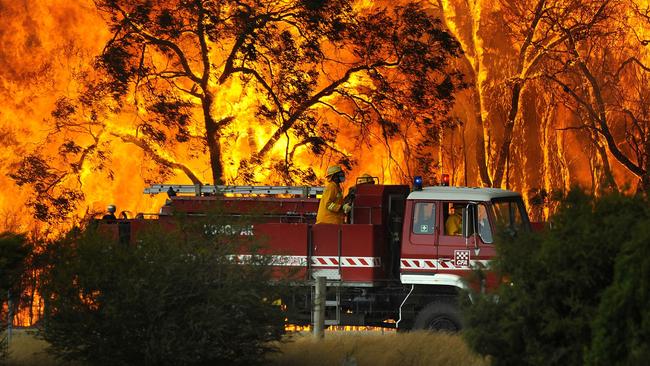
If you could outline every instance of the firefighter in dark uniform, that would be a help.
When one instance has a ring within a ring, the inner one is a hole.
[[[112,204],[111,204],[107,206],[107,212],[102,218],[102,219],[107,220],[116,220],[115,211],[116,213],[116,206]]]

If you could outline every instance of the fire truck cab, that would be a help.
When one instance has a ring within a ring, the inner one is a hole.
[[[491,188],[479,188],[435,186],[411,192],[406,199],[405,218],[401,239],[400,264],[400,284],[411,287],[400,306],[400,327],[420,329],[457,329],[461,326],[456,299],[460,290],[468,288],[466,280],[476,268],[489,269],[490,260],[495,256],[494,238],[496,230],[501,229],[513,232],[531,229],[521,195],[513,191]],[[489,275],[479,283],[482,290],[495,287],[497,283],[494,275]]]
[[[272,264],[279,267],[293,267],[298,275],[291,297],[283,300],[289,309],[292,323],[311,323],[315,278],[325,277],[327,285],[326,325],[365,325],[414,329],[459,330],[462,326],[458,306],[458,294],[468,286],[466,280],[476,267],[487,268],[496,251],[493,243],[497,228],[511,231],[529,230],[530,223],[520,194],[512,191],[490,188],[447,187],[441,186],[410,189],[407,185],[358,184],[348,223],[340,225],[314,224],[322,187],[198,186],[156,185],[144,191],[150,194],[174,192],[157,216],[156,220],[170,220],[175,214],[194,215],[204,213],[218,201],[226,214],[240,216],[254,209],[263,213],[254,224],[238,233],[265,237],[265,254],[273,257]],[[105,226],[116,231],[121,241],[133,241],[141,228],[147,225],[149,215],[139,214],[136,218],[106,222]],[[494,276],[488,276],[479,286],[487,288],[496,285]]]

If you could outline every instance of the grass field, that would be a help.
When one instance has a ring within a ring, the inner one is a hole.
[[[47,366],[70,365],[75,365],[68,362],[57,362],[52,356],[48,355],[45,351],[47,343],[34,337],[33,331],[26,329],[13,329],[12,336],[9,345],[9,356],[7,366],[33,366],[40,365]]]
[[[280,352],[269,356],[266,364],[275,366],[322,365],[361,366],[366,365],[379,366],[400,365],[407,366],[426,365],[443,366],[447,365],[488,366],[488,361],[470,352],[460,336],[444,334],[434,334],[419,332],[408,333],[354,332],[327,332],[324,339],[317,341],[308,333],[290,333],[279,346]],[[70,363],[58,362],[52,357],[45,353],[46,343],[35,338],[30,330],[21,329],[14,330],[9,348],[10,354],[7,365],[12,366],[30,366],[71,365]]]
[[[440,333],[434,334],[424,332],[398,333],[393,332],[384,334],[377,332],[363,333],[347,332],[326,333],[325,338],[316,342],[311,335],[302,333],[289,335],[286,341],[280,347],[281,353],[269,356],[269,364],[292,366],[304,365],[379,366],[399,365],[406,366],[426,365],[441,366],[449,365],[480,366],[489,366],[488,360],[471,353],[460,336]]]

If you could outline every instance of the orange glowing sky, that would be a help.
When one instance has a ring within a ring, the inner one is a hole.
[[[0,148],[0,229],[24,231],[32,229],[34,224],[24,205],[31,193],[27,188],[18,187],[7,175],[24,155],[38,149],[53,149],[46,143],[52,127],[50,114],[57,99],[63,95],[74,96],[79,90],[77,74],[87,72],[92,74],[92,61],[112,35],[91,0],[66,1],[0,0],[0,13],[3,21],[0,30],[0,101],[0,137],[2,144]],[[503,96],[507,90],[506,73],[510,46],[490,31],[488,19],[498,7],[497,1],[468,1],[443,0],[422,3],[433,12],[444,11],[443,21],[464,47],[465,57],[457,62],[471,77],[467,79],[482,91],[477,97],[481,99],[482,110],[476,112],[472,92],[459,93],[453,115],[464,121],[463,127],[445,132],[443,145],[431,153],[442,159],[443,172],[451,173],[457,184],[475,185],[479,181],[474,160],[476,150],[474,117],[478,112],[485,121],[484,129],[490,134],[485,154],[493,154],[499,137],[498,123],[503,117]],[[165,197],[149,197],[142,194],[146,179],[156,180],[153,164],[139,148],[121,142],[115,135],[132,135],[140,110],[132,109],[107,119],[107,132],[101,138],[111,152],[110,166],[114,179],[108,179],[105,173],[94,170],[91,163],[83,167],[79,180],[86,198],[76,214],[80,218],[88,212],[102,212],[108,203],[115,203],[121,211],[156,213]],[[566,187],[573,183],[590,184],[590,165],[584,154],[583,139],[557,134],[557,147],[550,152],[561,155],[567,166],[560,172],[537,171],[544,155],[539,149],[539,129],[532,132],[526,129],[539,124],[539,118],[531,118],[541,99],[530,92],[524,95],[523,119],[515,136],[514,164],[519,164],[511,175],[510,187],[526,192],[531,186]],[[236,183],[239,160],[247,158],[267,140],[274,129],[257,123],[254,111],[258,104],[253,87],[233,81],[220,87],[217,97],[220,102],[215,108],[214,116],[235,116],[235,122],[228,127],[223,142],[227,155],[224,161],[227,183]],[[379,177],[382,183],[406,183],[405,178],[416,174],[406,163],[406,147],[398,138],[386,145],[379,131],[372,131],[368,142],[360,145],[356,133],[340,125],[342,129],[336,147],[357,159],[358,163],[348,175],[352,178],[366,172]],[[188,165],[205,183],[212,183],[208,161],[194,151],[160,151],[167,159]],[[295,161],[299,166],[312,166],[319,175],[334,162],[332,155],[314,156],[304,149],[297,149]],[[567,126],[574,116],[559,108],[554,115],[556,126]],[[283,159],[287,143],[285,136],[270,153],[272,159]],[[260,184],[281,184],[277,178],[260,170],[256,179]],[[179,173],[160,183],[190,183],[187,177]],[[357,3],[359,9],[370,9],[383,3],[365,0]],[[619,182],[630,181],[630,175],[614,164]],[[638,36],[642,38],[649,34],[647,24],[639,23]],[[465,167],[460,151],[466,151],[467,166]],[[495,56],[496,45],[505,53]],[[56,150],[48,154],[56,162]],[[201,134],[201,127],[196,125],[196,133]],[[290,134],[290,146],[295,141]],[[360,81],[352,80],[349,87]]]

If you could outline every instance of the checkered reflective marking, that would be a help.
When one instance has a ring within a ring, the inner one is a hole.
[[[470,264],[470,251],[468,250],[455,250],[454,253],[454,264],[459,267],[468,267]]]

